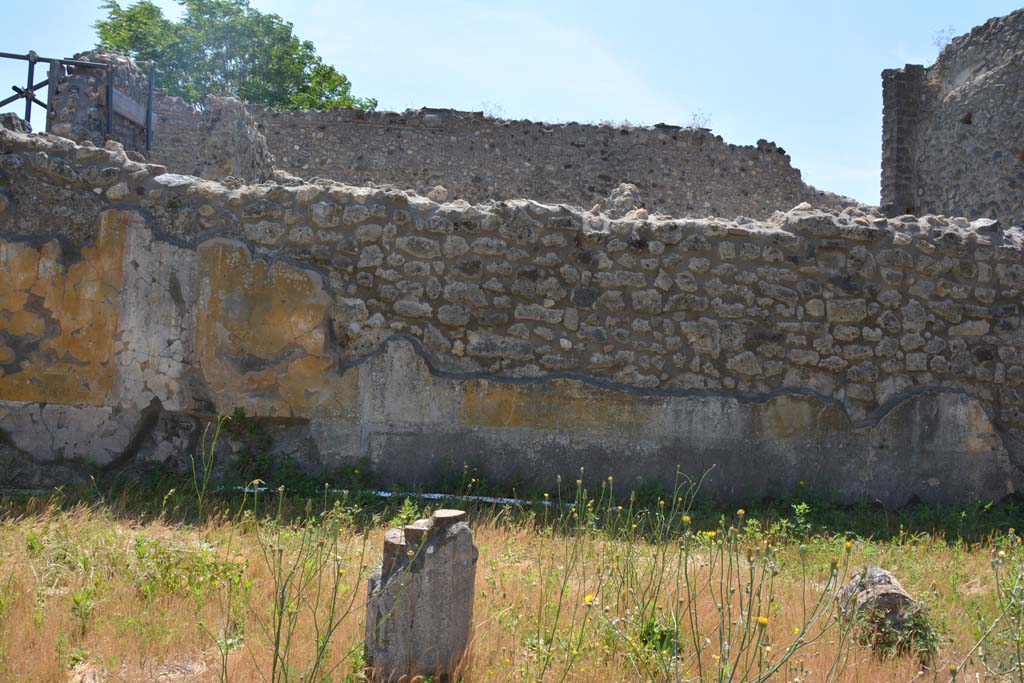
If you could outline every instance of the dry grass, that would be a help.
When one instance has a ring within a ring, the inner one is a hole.
[[[805,644],[769,679],[781,681],[951,681],[950,667],[966,660],[986,627],[1000,615],[993,558],[1005,576],[1024,565],[1015,535],[1005,534],[971,545],[903,533],[885,541],[857,540],[847,549],[845,539],[824,534],[782,536],[740,516],[704,528],[717,528],[715,537],[681,528],[665,543],[650,543],[656,512],[622,526],[614,534],[568,514],[556,520],[551,511],[478,510],[471,520],[479,553],[472,653],[462,671],[464,681],[608,681],[730,679],[722,673],[723,651],[718,638],[749,641],[731,680],[749,680],[783,658],[800,633]],[[270,680],[274,659],[273,609],[282,585],[277,571],[311,559],[300,549],[323,538],[321,522],[276,524],[259,515],[213,512],[203,524],[170,523],[165,514],[130,514],[122,504],[65,505],[41,499],[8,507],[0,524],[0,681],[218,681],[226,663],[228,681]],[[286,602],[285,616],[295,615],[294,643],[287,657],[292,681],[315,656],[316,634],[323,631],[323,600],[314,626],[309,598],[338,588],[337,625],[318,680],[361,681],[361,648],[366,577],[377,560],[386,521],[336,507],[323,561]],[[879,658],[836,625],[833,602],[826,599],[817,623],[804,627],[818,594],[835,594],[829,576],[836,561],[841,580],[859,566],[878,563],[896,573],[911,593],[925,602],[937,634],[937,650],[927,666],[914,656]],[[988,669],[976,650],[956,680],[1020,680],[1021,672],[991,673],[1014,647],[1001,626],[1011,624],[1006,614],[981,649]],[[743,596],[755,597],[751,610],[740,612]],[[730,558],[737,560],[727,579],[721,570]],[[680,656],[673,660],[670,651],[678,641]]]

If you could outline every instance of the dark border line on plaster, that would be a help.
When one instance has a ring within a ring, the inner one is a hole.
[[[853,421],[845,404],[840,400],[809,387],[783,387],[769,391],[750,394],[725,390],[644,388],[576,372],[560,371],[533,377],[520,377],[477,371],[453,371],[443,369],[432,352],[417,337],[396,331],[378,343],[365,355],[346,361],[339,360],[338,373],[342,374],[385,352],[387,345],[394,341],[408,341],[433,376],[460,381],[481,379],[511,384],[538,385],[557,380],[577,381],[595,387],[642,397],[693,398],[719,398],[748,403],[765,403],[775,398],[786,396],[809,396],[841,409],[852,429],[873,427],[902,403],[917,396],[932,395],[960,395],[977,401],[990,421],[999,428],[1002,436],[1016,443],[1021,441],[1000,425],[990,405],[973,392],[960,388],[929,385],[906,388],[881,404],[860,420]],[[157,226],[150,226],[150,220],[159,223],[149,211],[139,206],[118,207],[111,205],[104,209],[132,212],[140,215],[153,236],[182,248],[197,250],[203,243],[216,239],[235,242],[247,250],[251,259],[269,263],[281,262],[318,275],[326,292],[330,293],[328,274],[322,268],[298,260],[289,255],[272,253],[224,227],[204,230],[187,239],[167,234]],[[44,236],[12,235],[13,241],[33,243]],[[7,238],[8,231],[0,231],[0,238]]]
[[[783,387],[769,391],[750,394],[725,390],[644,388],[577,372],[559,371],[532,377],[521,377],[477,371],[455,371],[443,369],[434,354],[417,338],[407,333],[396,332],[389,335],[363,355],[349,360],[339,360],[337,373],[342,376],[348,369],[356,368],[375,357],[385,353],[387,345],[394,341],[408,341],[433,376],[460,381],[481,379],[511,384],[537,385],[559,380],[577,381],[595,387],[642,397],[686,398],[718,398],[734,400],[744,403],[765,403],[775,398],[787,396],[811,396],[840,409],[853,429],[873,427],[902,403],[917,396],[930,395],[960,395],[977,401],[990,421],[999,428],[1004,438],[1019,442],[1010,432],[1001,426],[990,405],[975,393],[962,388],[927,385],[906,388],[878,406],[865,417],[856,421],[852,420],[845,404],[840,400],[809,387]],[[325,291],[330,292],[328,273],[317,266],[299,261],[288,255],[270,253],[224,228],[203,231],[194,241],[181,239],[149,226],[147,220],[147,227],[155,237],[196,252],[203,243],[217,239],[235,242],[247,250],[251,259],[269,263],[280,262],[317,274],[322,280]],[[32,243],[37,236],[11,235],[16,241]],[[131,207],[145,219],[152,217],[139,207]],[[7,231],[0,231],[0,238],[6,238]]]
[[[952,395],[963,396],[977,401],[994,425],[998,423],[990,407],[976,394],[962,388],[927,385],[907,388],[881,404],[861,420],[853,421],[842,401],[809,387],[784,387],[765,392],[747,394],[725,390],[644,388],[576,372],[561,371],[530,377],[520,377],[490,373],[483,371],[454,371],[441,368],[434,355],[418,338],[403,332],[394,332],[374,346],[368,353],[340,364],[337,373],[342,374],[386,353],[388,345],[396,341],[404,341],[409,343],[433,376],[460,381],[483,380],[520,385],[540,385],[559,380],[577,381],[595,387],[642,397],[687,398],[718,398],[738,401],[742,403],[765,403],[775,398],[790,396],[810,396],[841,409],[853,429],[873,427],[901,404],[917,396],[930,395]],[[1016,439],[1004,431],[1006,438]]]

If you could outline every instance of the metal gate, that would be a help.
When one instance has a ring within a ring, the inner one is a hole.
[[[0,108],[21,99],[25,100],[25,121],[30,123],[33,103],[47,111],[58,83],[66,74],[66,66],[101,69],[105,72],[104,97],[103,106],[106,114],[105,125],[107,139],[111,139],[113,132],[114,114],[119,115],[145,129],[146,151],[150,152],[152,141],[152,129],[155,65],[149,61],[147,101],[144,112],[140,112],[141,107],[114,87],[114,72],[112,64],[71,59],[60,59],[41,57],[32,51],[24,55],[0,52],[0,58],[14,59],[28,62],[26,87],[12,86],[15,95],[0,101]],[[35,83],[35,68],[37,63],[49,64],[47,78]],[[47,87],[47,101],[43,102],[34,95],[43,87]],[[47,130],[49,130],[49,116],[47,116]]]

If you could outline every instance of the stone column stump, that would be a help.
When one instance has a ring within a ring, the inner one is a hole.
[[[936,635],[921,604],[914,600],[891,572],[876,566],[869,566],[856,574],[838,596],[842,617],[847,620],[857,620],[858,638],[862,644],[869,645],[878,654],[915,654],[925,662],[933,655]]]
[[[464,656],[468,644],[472,619],[477,551],[473,544],[471,531],[465,522],[466,512],[459,510],[438,510],[428,519],[421,519],[410,525],[389,530],[385,535],[381,568],[369,577],[369,585],[365,639],[367,658],[374,680],[385,681],[410,680],[417,676],[433,676],[444,678],[452,674]]]

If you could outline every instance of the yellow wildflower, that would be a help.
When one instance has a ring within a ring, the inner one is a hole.
[[[757,621],[760,626],[762,627],[766,627],[769,623],[769,621],[768,617],[762,615],[757,617]]]
[[[596,599],[594,594],[587,593],[584,598],[584,603],[587,607],[594,605]]]

